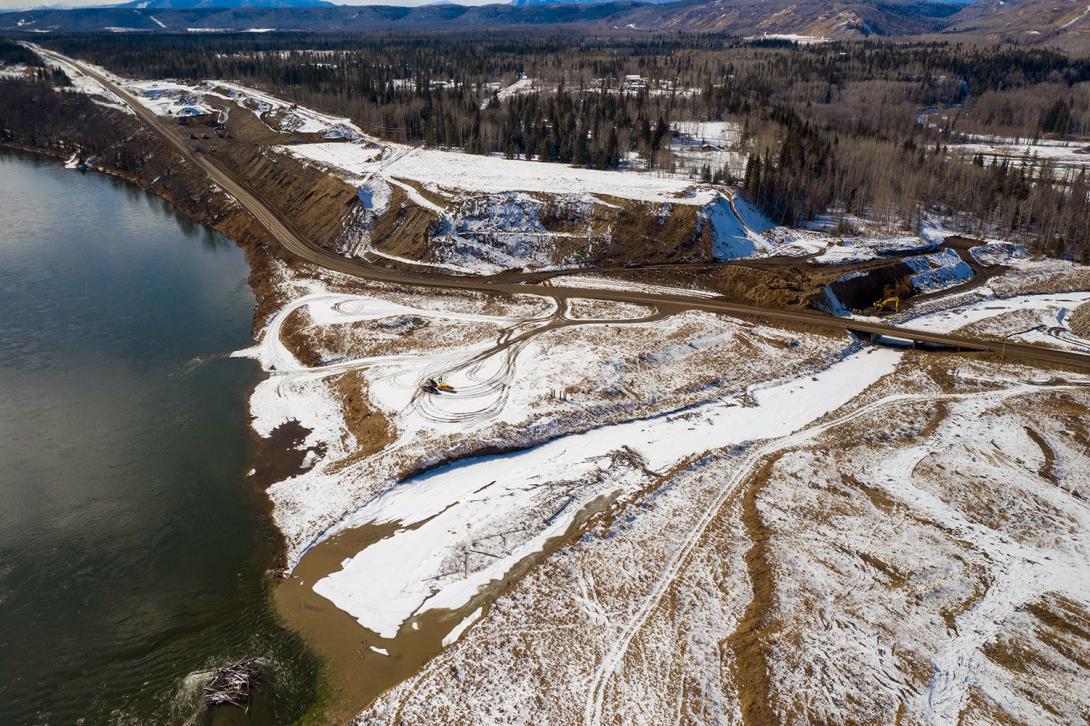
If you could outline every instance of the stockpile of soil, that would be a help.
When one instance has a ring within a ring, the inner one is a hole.
[[[622,266],[626,265],[707,262],[712,262],[712,239],[709,226],[700,224],[697,206],[680,204],[666,205],[612,197],[602,197],[606,204],[594,204],[588,219],[565,217],[570,211],[553,206],[542,220],[549,231],[583,234],[587,236],[571,238],[567,244],[561,243],[558,252],[568,257],[578,257],[585,252],[587,266]]]
[[[1079,306],[1070,316],[1069,321],[1069,325],[1072,331],[1078,336],[1086,339],[1090,339],[1090,301]]]

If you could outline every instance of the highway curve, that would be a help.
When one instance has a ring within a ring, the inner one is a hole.
[[[535,294],[559,299],[578,298],[623,302],[681,310],[688,309],[852,332],[873,337],[880,336],[968,352],[998,353],[1009,358],[1070,366],[1090,370],[1090,355],[1032,345],[929,332],[833,316],[810,310],[787,310],[720,301],[704,297],[611,289],[607,290],[559,287],[538,284],[505,282],[491,278],[464,277],[441,273],[406,272],[331,253],[308,239],[243,180],[235,177],[213,158],[190,149],[177,132],[110,79],[79,62],[40,47],[34,47],[37,51],[60,62],[71,64],[103,85],[129,106],[138,117],[172,144],[181,156],[201,169],[259,221],[287,251],[318,266],[362,279],[416,286],[456,289],[499,294]]]

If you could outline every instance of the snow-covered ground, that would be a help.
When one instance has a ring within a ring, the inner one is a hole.
[[[736,177],[741,177],[744,173],[747,155],[741,144],[742,128],[737,122],[714,121],[708,122],[686,121],[674,121],[670,127],[674,135],[669,147],[679,174],[695,177],[702,173],[704,167],[717,172],[725,168]]]
[[[71,85],[59,88],[61,90],[82,93],[91,97],[95,103],[127,113],[132,113],[131,109],[115,95],[62,56],[44,51],[37,46],[29,44],[30,48],[37,52],[47,66],[61,70],[68,79]]]
[[[84,64],[130,93],[141,103],[159,115],[176,117],[218,113],[216,109],[225,101],[254,112],[257,116],[275,124],[275,130],[287,133],[319,134],[328,139],[342,139],[363,142],[370,138],[348,119],[317,112],[244,85],[226,81],[207,81],[200,83],[182,83],[171,79],[143,80],[124,78],[92,64]],[[49,66],[61,68],[72,83],[72,90],[93,96],[97,101],[120,110],[131,112],[123,102],[65,58],[32,44],[28,44]]]
[[[836,238],[822,237],[810,237],[808,241],[812,249],[821,249],[820,253],[813,258],[819,264],[832,265],[866,261],[889,255],[902,255],[933,250],[938,244],[914,235],[884,236],[848,236]],[[795,233],[803,240],[801,233]]]
[[[687,288],[635,282],[587,275],[569,275],[550,278],[550,283],[557,287],[585,288],[611,290],[623,290],[653,294],[698,296],[703,297],[719,297],[718,293]]]
[[[272,114],[277,118],[277,131],[310,134],[320,134],[327,139],[343,139],[355,141],[374,141],[349,119],[323,113],[289,102],[267,93],[236,83],[221,81],[206,81],[202,86],[208,93],[217,94],[225,90],[227,97],[239,104],[250,109],[260,117]]]
[[[748,41],[761,40],[772,40],[792,42],[798,45],[812,45],[828,43],[832,40],[828,37],[791,33],[765,33],[757,36],[748,36],[744,39]]]
[[[378,174],[419,183],[427,187],[493,194],[516,191],[562,194],[599,194],[644,201],[702,205],[708,204],[716,197],[713,190],[699,187],[686,180],[646,173],[595,170],[550,163],[463,154],[459,152],[385,144],[389,152],[375,157],[372,149],[352,144],[316,144],[299,144],[282,147],[283,151],[305,159],[323,162],[357,176]]]
[[[740,197],[721,197],[705,209],[705,214],[714,231],[713,256],[718,261],[724,261],[752,256],[759,251],[768,252],[772,246],[765,235],[773,226],[750,204]]]
[[[347,144],[340,142],[306,144],[299,147],[290,147],[295,155],[333,167],[347,172],[352,180],[361,180],[373,174],[384,150],[380,147],[361,144]]]
[[[974,275],[971,267],[953,249],[946,249],[941,252],[933,254],[906,258],[904,263],[913,269],[914,273],[910,278],[915,290],[926,293],[936,292],[969,281]]]
[[[671,124],[674,132],[680,136],[682,142],[702,145],[706,144],[726,148],[737,146],[741,141],[742,130],[741,125],[735,122],[713,121],[700,122],[696,121],[676,121]]]
[[[532,92],[536,89],[534,80],[525,76],[522,76],[514,82],[496,90],[495,97],[501,101],[516,94]],[[482,102],[481,109],[485,109],[493,99],[491,96]]]
[[[407,654],[400,637],[431,612],[459,612],[435,643],[443,652],[367,708],[365,722],[732,723],[750,721],[1071,723],[1090,711],[1090,513],[1089,509],[1090,377],[979,358],[862,346],[853,340],[692,312],[668,315],[653,307],[555,299],[548,292],[508,298],[405,290],[277,265],[273,274],[286,304],[270,318],[250,354],[269,373],[250,398],[254,430],[266,437],[290,421],[306,428],[302,469],[267,489],[291,568],[339,534],[381,526],[384,537],[338,557],[332,571],[305,585],[374,633],[363,653],[395,662]],[[364,209],[379,214],[396,195],[428,210],[451,238],[511,234],[511,245],[478,257],[501,267],[539,254],[538,194],[576,206],[649,203],[664,211],[680,203],[714,231],[718,258],[790,252],[825,262],[895,256],[911,266],[918,289],[941,291],[966,280],[968,266],[954,250],[935,250],[947,232],[931,224],[914,236],[784,229],[723,189],[632,172],[604,172],[403,147],[370,139],[351,124],[233,84],[125,83],[159,114],[235,102],[278,131],[345,137],[350,141],[287,145],[278,150],[327,167],[356,186]],[[1067,325],[1070,311],[1090,303],[1086,270],[1070,262],[1030,259],[1015,245],[990,240],[968,252],[979,264],[1010,266],[983,286],[904,315],[909,326],[942,331],[970,327],[982,334],[1085,350],[1090,345]],[[567,274],[552,285],[677,293],[672,287]],[[106,90],[84,78],[76,88],[109,104]]]
[[[790,381],[753,393],[757,406],[744,407],[729,399],[684,413],[614,425],[556,440],[524,452],[471,460],[409,480],[377,498],[349,518],[347,526],[398,523],[399,531],[346,561],[342,569],[315,583],[315,590],[384,638],[393,638],[409,617],[436,608],[457,609],[467,604],[485,584],[505,576],[517,563],[566,531],[578,512],[599,497],[629,495],[646,483],[646,470],[665,471],[696,454],[741,443],[786,435],[846,403],[896,366],[900,354],[887,349],[859,351],[816,375]],[[522,542],[466,578],[447,573],[449,563],[466,547],[491,534],[520,525],[529,531]],[[576,499],[534,531],[531,522],[570,495],[556,496],[557,482],[580,482]],[[638,457],[638,467],[625,462],[621,454]],[[485,494],[481,487],[490,480],[494,482]]]
[[[1042,161],[1049,161],[1055,165],[1055,172],[1058,177],[1085,169],[1090,169],[1090,139],[1067,141],[1045,139],[1035,140],[1024,140],[1000,137],[982,137],[969,143],[949,144],[948,153],[960,155],[967,161],[980,154],[987,165],[996,162],[1006,162],[1015,167],[1034,165]]]
[[[449,301],[425,295],[394,304],[380,296],[333,293],[313,284],[294,294],[294,301],[271,318],[256,348],[246,354],[256,357],[271,376],[257,387],[251,403],[256,431],[266,436],[286,421],[296,420],[311,431],[302,447],[325,452],[320,462],[305,473],[270,488],[269,494],[278,506],[274,516],[287,537],[291,562],[317,539],[348,525],[354,501],[365,501],[376,494],[406,461],[441,459],[442,447],[433,451],[429,441],[457,440],[463,448],[497,430],[524,442],[538,441],[587,426],[589,415],[609,418],[639,407],[665,410],[705,400],[714,390],[717,371],[751,347],[782,352],[761,365],[786,374],[781,368],[791,361],[809,370],[808,359],[830,353],[830,341],[818,336],[800,339],[762,328],[753,330],[694,313],[648,322],[655,310],[618,307],[572,313],[541,300],[530,308],[513,309],[514,314],[474,314],[451,308]],[[350,372],[362,373],[366,381],[364,394],[397,433],[397,442],[363,464],[358,478],[340,470],[340,463],[358,443],[341,422],[337,392],[329,383]],[[322,354],[322,366],[303,365],[281,339],[280,330],[296,311],[306,311],[316,335],[334,331],[342,342]],[[429,378],[454,386],[454,394],[432,395],[420,387]],[[663,368],[675,370],[668,387],[680,391],[671,397],[656,383]],[[655,340],[658,349],[641,353],[640,340]],[[569,319],[567,327],[545,333],[547,324]],[[743,347],[737,351],[716,350],[733,339]]]
[[[203,101],[203,96],[197,89],[170,81],[137,81],[127,84],[126,88],[146,106],[158,115],[179,117],[204,115],[214,113],[214,109]]]
[[[995,671],[987,653],[1022,606],[1059,593],[1089,607],[1087,587],[1072,581],[1090,553],[1073,535],[1058,535],[1025,504],[1017,511],[1027,524],[989,522],[970,496],[952,500],[934,487],[958,487],[948,477],[959,451],[969,450],[974,481],[1011,481],[1041,497],[1041,487],[1031,476],[1045,461],[1005,418],[1009,402],[1081,391],[1079,380],[1026,369],[996,371],[979,362],[945,374],[946,361],[919,353],[849,347],[843,341],[780,337],[780,348],[747,349],[752,339],[777,340],[774,330],[693,313],[657,320],[650,309],[605,309],[577,315],[543,301],[474,312],[470,302],[377,289],[369,294],[336,291],[311,282],[270,323],[255,354],[272,375],[254,395],[255,426],[263,433],[292,418],[313,429],[304,446],[320,450],[308,470],[270,489],[276,520],[288,537],[290,562],[334,534],[360,527],[393,525],[388,536],[345,557],[331,573],[308,585],[369,630],[382,657],[400,657],[399,637],[434,610],[465,612],[441,638],[444,653],[413,678],[387,693],[364,715],[379,720],[432,713],[458,722],[480,713],[504,724],[525,713],[551,721],[605,723],[643,693],[642,718],[657,723],[681,700],[684,712],[738,714],[744,647],[731,636],[742,628],[755,581],[744,555],[755,537],[746,497],[768,458],[776,462],[755,506],[771,537],[766,553],[786,645],[770,630],[764,665],[785,702],[805,704],[825,720],[886,721],[890,693],[898,693],[913,720],[944,722],[949,712],[973,707],[975,689],[984,689],[1012,712],[1038,717],[1036,708],[1010,700],[1010,676]],[[389,419],[394,443],[346,467],[355,445],[343,425],[336,379],[360,371],[366,398]],[[917,326],[945,331],[1015,310],[1039,310],[1060,322],[1089,292],[970,304],[916,319]],[[304,308],[315,336],[326,330],[370,348],[357,353],[327,341],[320,366],[302,365],[279,338],[287,317]],[[426,451],[473,439],[514,444],[513,453],[478,456],[399,480],[408,462],[430,461]],[[480,600],[481,593],[556,542],[588,513],[604,507],[612,514],[541,563],[508,591]],[[645,392],[613,415],[591,414],[578,380],[595,382],[619,402],[660,385],[664,408]],[[1063,429],[1033,404],[1035,427],[1046,426],[1057,472],[1079,471],[1077,455],[1053,439]],[[452,394],[420,392],[427,377],[450,384]],[[665,669],[633,665],[636,653],[654,653]],[[702,686],[679,694],[677,668]],[[558,317],[592,324],[541,331]],[[960,605],[994,575],[977,607]],[[501,344],[528,337],[512,356]],[[701,384],[712,360],[725,367]],[[868,691],[850,673],[867,672]],[[937,429],[926,422],[935,415],[948,417]],[[1067,681],[1060,696],[1079,698]],[[684,400],[678,390],[708,392]]]
[[[908,319],[903,325],[911,328],[936,332],[950,332],[971,327],[976,333],[1020,343],[1028,343],[1062,348],[1079,352],[1090,352],[1090,341],[1080,337],[1071,330],[1067,320],[1071,312],[1090,300],[1090,292],[1075,292],[1028,295],[1005,298],[994,298],[986,288],[976,292],[973,299],[958,306]],[[982,327],[980,324],[997,318],[996,324]]]
[[[1086,642],[1057,636],[1067,627],[1083,628],[1090,604],[1088,513],[1076,494],[1087,491],[1076,472],[1090,464],[1077,434],[1046,402],[1061,400],[1083,412],[1089,402],[1082,387],[1019,368],[996,378],[986,363],[951,371],[899,366],[833,415],[778,441],[734,447],[695,461],[632,497],[610,518],[561,550],[494,602],[456,644],[361,715],[366,724],[436,715],[456,722],[484,714],[493,723],[515,723],[528,713],[550,722],[595,724],[613,722],[736,722],[746,701],[779,722],[799,713],[823,722],[888,722],[951,723],[963,719],[993,722],[1005,716],[1032,723],[1063,723],[1088,705]],[[994,649],[1006,641],[1017,643],[1014,662]],[[1054,685],[1027,698],[1041,676]],[[952,372],[952,391],[939,383]]]
[[[29,68],[24,64],[0,64],[0,78],[17,79],[26,77]]]

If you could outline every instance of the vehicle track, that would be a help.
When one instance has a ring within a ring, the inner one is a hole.
[[[727,501],[736,494],[740,485],[747,480],[756,466],[768,457],[803,443],[823,433],[888,405],[912,401],[952,401],[978,397],[981,393],[946,394],[898,394],[887,396],[824,422],[806,427],[785,436],[769,440],[748,452],[743,459],[730,467],[732,474],[697,522],[684,538],[652,587],[642,599],[639,607],[626,624],[621,634],[593,672],[584,707],[583,723],[587,726],[600,726],[603,722],[602,712],[606,689],[612,677],[622,663],[632,641],[645,624],[683,570],[690,554],[703,538],[705,532]],[[1036,386],[1023,384],[1004,390],[982,394],[1005,398],[1039,390]],[[1054,388],[1077,388],[1077,385],[1059,385]]]
[[[653,306],[664,305],[741,317],[761,319],[789,324],[809,325],[827,329],[892,337],[915,342],[929,343],[964,352],[999,353],[1002,346],[1005,357],[1090,369],[1090,355],[1026,344],[1001,343],[973,337],[926,332],[871,322],[839,318],[815,311],[779,309],[714,300],[703,297],[611,289],[569,288],[527,283],[504,282],[498,277],[467,277],[438,273],[406,272],[336,255],[309,240],[243,180],[237,178],[216,159],[193,149],[169,126],[119,85],[82,63],[50,50],[34,46],[37,52],[55,61],[72,65],[99,83],[129,106],[136,116],[172,144],[181,156],[202,170],[254,216],[287,251],[318,266],[362,279],[421,287],[454,289],[505,295],[533,294],[554,298],[559,302],[573,297]]]
[[[502,331],[494,346],[464,359],[453,362],[442,362],[426,370],[418,384],[427,379],[441,381],[464,372],[465,383],[458,385],[454,393],[438,393],[418,389],[411,402],[424,419],[439,423],[476,423],[495,416],[504,408],[514,379],[516,358],[533,339],[542,334],[570,327],[602,325],[618,326],[656,322],[670,316],[670,312],[657,309],[635,318],[572,318],[567,307],[559,307],[549,314],[517,323]],[[484,404],[476,410],[445,411],[438,402],[450,400],[460,403],[466,400],[480,400]],[[503,355],[503,359],[498,365],[492,362],[493,358]],[[490,375],[480,375],[489,371],[489,366],[494,367]],[[535,326],[520,331],[529,325]]]

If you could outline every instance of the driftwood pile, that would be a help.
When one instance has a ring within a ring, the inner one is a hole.
[[[224,667],[218,670],[204,688],[204,698],[210,706],[232,705],[241,708],[245,708],[249,702],[251,693],[251,686],[257,680],[261,667],[260,659],[255,658],[249,658]]]

